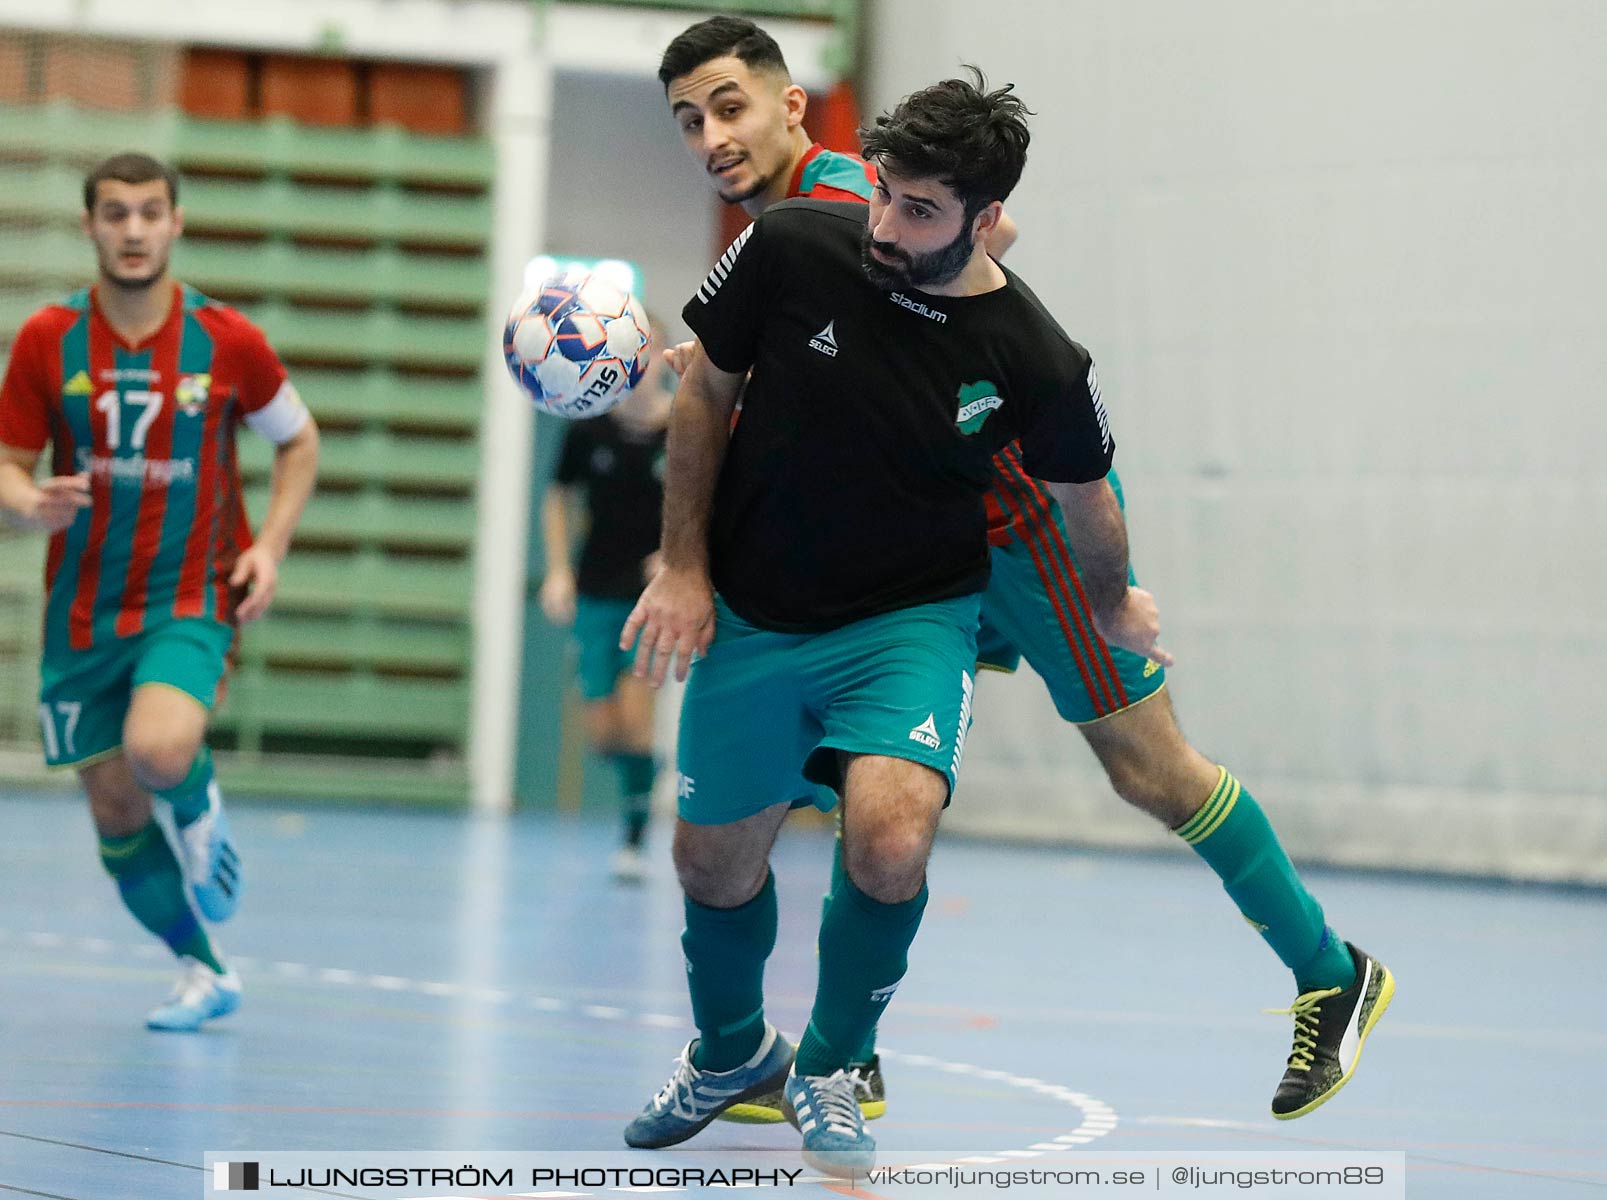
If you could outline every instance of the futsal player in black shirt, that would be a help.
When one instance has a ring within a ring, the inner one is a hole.
[[[991,578],[982,599],[977,666],[1011,673],[1023,659],[1033,667],[1060,717],[1074,726],[1100,761],[1117,796],[1165,825],[1216,874],[1238,912],[1292,974],[1298,995],[1287,1012],[1294,1017],[1295,1041],[1270,1106],[1278,1119],[1300,1118],[1324,1104],[1354,1075],[1364,1041],[1394,990],[1388,971],[1373,956],[1347,942],[1329,925],[1322,905],[1289,860],[1263,806],[1229,769],[1192,746],[1178,726],[1162,663],[1109,643],[1099,634],[1060,508],[1024,470],[1015,447],[1007,446],[993,459],[993,487],[988,496]],[[802,124],[807,96],[792,80],[778,44],[746,18],[722,15],[690,25],[665,48],[658,74],[681,141],[718,195],[754,216],[790,196],[869,201],[878,181],[875,168],[861,159],[809,144]],[[867,1121],[885,1114],[888,1094],[872,1034],[849,1065]],[[729,1121],[782,1121],[780,1092],[736,1104],[720,1115]],[[998,259],[1010,240],[1006,219],[985,238],[988,252]],[[1119,504],[1124,490],[1114,469],[1107,477]],[[842,876],[840,845],[833,864],[833,889]],[[692,347],[688,342],[668,353],[674,364]],[[905,124],[894,133],[907,143],[917,134]],[[1100,391],[1090,364],[1089,390]]]
[[[1062,503],[1103,633],[1112,642],[1164,660],[1153,599],[1127,584],[1126,529],[1106,479],[1114,448],[1105,413],[1089,384],[1089,360],[1019,279],[988,257],[982,244],[1025,165],[1025,109],[1013,95],[953,80],[908,98],[891,119],[920,129],[919,163],[884,156],[878,163],[883,188],[868,206],[799,200],[771,207],[725,252],[683,312],[698,340],[676,398],[669,441],[662,565],[625,625],[622,646],[637,645],[636,670],[656,681],[692,668],[680,724],[676,865],[686,898],[685,954],[698,1039],[688,1045],[674,1075],[625,1131],[628,1144],[655,1148],[687,1139],[731,1105],[783,1086],[783,1109],[803,1133],[805,1159],[824,1171],[864,1169],[875,1157],[845,1068],[899,984],[926,899],[925,866],[936,824],[959,772],[970,709],[978,602],[989,575],[985,496],[993,453],[1018,440],[1024,465]],[[845,880],[828,901],[819,936],[819,980],[811,1019],[795,1053],[763,1017],[762,972],[777,930],[768,849],[804,779],[842,792]],[[739,392],[743,419],[730,426]]]
[[[539,595],[544,614],[557,625],[572,625],[578,652],[577,676],[584,704],[588,739],[593,752],[610,760],[618,773],[624,819],[624,839],[612,862],[613,875],[624,882],[640,880],[645,874],[643,844],[657,768],[653,750],[654,690],[630,674],[630,658],[618,645],[619,633],[654,565],[660,538],[665,443],[671,393],[662,375],[668,368],[657,365],[611,413],[568,424],[552,484],[543,502],[542,519],[548,566]],[[585,531],[576,567],[570,561],[572,515],[583,507]]]

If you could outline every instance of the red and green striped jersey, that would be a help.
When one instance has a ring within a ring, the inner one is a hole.
[[[50,444],[55,475],[89,472],[92,504],[51,540],[46,561],[45,653],[86,649],[175,617],[233,618],[228,579],[238,555],[252,542],[235,451],[235,433],[242,419],[278,444],[296,435],[308,417],[277,356],[258,329],[237,311],[177,284],[170,314],[158,332],[137,346],[126,343],[109,324],[89,288],[33,314],[18,333],[0,390],[0,443],[37,454]]]
[[[813,143],[795,168],[789,187],[788,198],[801,197],[824,200],[868,202],[876,181],[874,169],[858,156],[829,150],[818,143]]]
[[[876,181],[875,169],[858,156],[826,149],[818,143],[813,143],[795,169],[787,196],[827,200],[868,202]],[[1006,454],[1017,446],[1013,443],[993,461],[993,483],[985,496],[990,544],[1002,545],[1013,537],[1022,537],[1028,529],[1043,520],[1052,520],[1051,510],[1047,505],[1040,509],[1021,503]]]

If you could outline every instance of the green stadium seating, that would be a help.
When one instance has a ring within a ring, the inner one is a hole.
[[[76,213],[72,206],[79,193],[83,172],[74,168],[52,163],[26,164],[11,162],[0,171],[0,221],[64,222]]]
[[[87,164],[133,145],[175,161],[185,169],[360,181],[389,181],[431,187],[486,191],[494,179],[495,155],[488,139],[436,137],[412,134],[390,125],[367,130],[303,127],[282,116],[256,122],[209,121],[173,113],[126,113],[81,109],[66,100],[37,104],[0,104],[0,153],[9,158]]]
[[[399,737],[451,745],[461,743],[468,707],[468,682],[402,678],[355,672],[342,675],[300,673],[250,665],[242,667],[230,681],[226,706],[228,721],[243,734],[261,732],[361,738]]]
[[[477,427],[484,394],[478,379],[403,375],[378,367],[363,370],[339,371],[299,368],[292,374],[299,391],[322,425],[381,425],[471,435]]]
[[[352,554],[328,554],[312,548],[292,554],[282,568],[274,612],[335,614],[363,618],[373,615],[400,619],[429,618],[464,621],[471,601],[471,574],[458,559],[435,559],[388,555],[370,546]],[[248,651],[252,647],[252,635],[243,640]]]
[[[387,549],[468,553],[472,546],[475,524],[474,504],[471,499],[441,499],[389,494],[378,490],[352,494],[321,492],[305,512],[296,538],[299,544],[324,546],[370,545]],[[247,503],[256,521],[266,509],[267,487],[261,485],[247,490]]]
[[[481,307],[490,288],[489,274],[481,259],[403,253],[390,245],[363,251],[314,249],[277,240],[246,246],[229,242],[192,240],[182,243],[175,255],[175,268],[183,278],[205,292],[228,296],[280,295],[307,300],[395,304],[406,303],[473,309]],[[5,262],[5,251],[0,250],[0,270]],[[81,238],[78,257],[82,261]]]
[[[460,623],[386,621],[373,616],[362,619],[325,615],[301,615],[291,609],[250,628],[242,645],[249,645],[251,659],[277,665],[314,665],[326,668],[333,665],[403,674],[459,675],[465,671],[471,647],[467,629]]]
[[[452,368],[467,372],[479,369],[489,331],[482,317],[419,316],[382,308],[362,310],[331,309],[295,306],[276,298],[265,302],[242,303],[239,307],[262,327],[270,341],[287,361],[299,359],[359,365],[373,363],[407,367]]]
[[[475,443],[458,438],[431,437],[418,434],[400,435],[378,430],[357,433],[325,432],[321,439],[319,478],[324,485],[352,486],[373,483],[391,487],[471,492],[479,473],[479,454]],[[273,447],[264,439],[244,434],[239,441],[239,460],[247,481],[266,482],[273,459]]]
[[[361,190],[308,183],[281,177],[247,180],[198,178],[186,181],[181,196],[192,233],[226,232],[292,236],[307,239],[392,241],[410,244],[474,249],[482,246],[490,223],[490,203],[486,194],[457,195],[407,190],[386,182]]]
[[[179,120],[175,113],[132,113],[81,109],[65,99],[36,104],[0,104],[0,154],[10,158],[31,159],[85,166],[133,145],[161,157],[170,154]]]
[[[93,278],[92,252],[83,235],[63,228],[43,227],[8,231],[0,239],[0,279],[53,288],[63,295]]]
[[[179,167],[187,236],[175,250],[175,272],[187,282],[238,306],[261,325],[323,428],[320,488],[307,510],[269,618],[243,630],[229,697],[216,718],[230,788],[299,797],[366,797],[404,803],[461,803],[466,799],[473,553],[483,366],[494,331],[485,314],[494,156],[488,139],[423,137],[393,129],[311,129],[279,117],[255,123],[196,120],[187,116],[90,112],[57,102],[0,107],[0,222],[0,348],[31,312],[90,280],[94,263],[78,227],[81,174],[95,159],[136,144]],[[0,586],[0,744],[33,744],[41,546],[14,536],[4,539]],[[253,519],[263,516],[274,448],[245,430],[238,447]]]
[[[369,130],[304,127],[284,117],[271,117],[258,122],[229,122],[179,118],[175,132],[174,157],[187,167],[226,172],[245,172],[347,180],[386,180],[487,190],[494,176],[494,155],[488,140],[418,136],[390,126]]]

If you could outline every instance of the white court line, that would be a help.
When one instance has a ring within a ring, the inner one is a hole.
[[[464,996],[489,1004],[521,1002],[547,1012],[569,1011],[594,1020],[616,1022],[627,1019],[650,1027],[691,1029],[681,1018],[655,1012],[635,1013],[623,1008],[593,1004],[573,1005],[555,997],[519,994],[502,989],[472,988],[451,982],[414,980],[400,976],[362,973],[348,968],[326,967],[274,960],[266,966],[281,979],[364,988],[391,993],[414,992],[436,996]],[[1082,1114],[1078,1126],[1051,1139],[1041,1139],[1024,1148],[1001,1149],[988,1156],[972,1156],[955,1160],[966,1164],[991,1164],[1035,1157],[1087,1144],[1112,1132],[1118,1125],[1117,1113],[1104,1102],[1061,1085],[992,1068],[878,1047],[879,1056],[889,1061],[997,1083],[1070,1105]],[[41,948],[66,947],[98,954],[112,949],[114,944],[98,938],[71,938],[52,933],[26,932],[20,935],[23,941]],[[146,942],[122,947],[138,957],[151,957],[157,949]],[[528,1194],[554,1198],[586,1194],[557,1192]],[[13,936],[8,930],[0,929],[0,942]]]

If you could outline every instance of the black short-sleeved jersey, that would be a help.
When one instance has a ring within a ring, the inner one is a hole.
[[[644,587],[643,560],[659,548],[666,430],[634,428],[607,415],[568,425],[554,478],[557,483],[584,488],[590,520],[580,557],[576,585],[579,594],[601,598],[635,598]]]
[[[1003,288],[966,298],[882,290],[870,282],[861,265],[861,238],[869,213],[864,205],[797,199],[772,206],[723,254],[683,313],[718,369],[752,372],[716,490],[711,521],[711,567],[715,586],[734,611],[755,624],[778,630],[822,630],[899,608],[979,591],[987,584],[989,560],[983,497],[990,483],[990,458],[1002,445],[1019,438],[1027,471],[1050,481],[1091,482],[1108,473],[1114,448],[1103,408],[1089,385],[1093,363],[1011,271]]]

